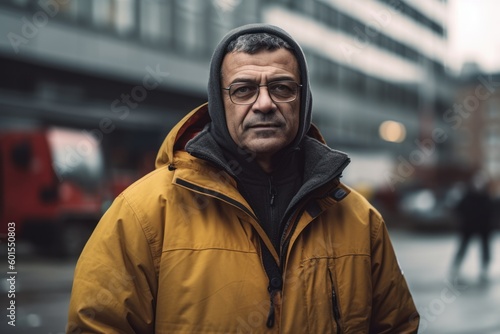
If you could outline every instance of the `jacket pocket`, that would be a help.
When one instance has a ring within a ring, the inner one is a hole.
[[[339,305],[338,296],[336,292],[335,283],[332,273],[331,269],[329,268],[328,267],[328,272],[330,280],[331,286],[331,291],[330,295],[332,308],[332,316],[336,326],[336,333],[338,334],[342,334],[341,319],[340,309]]]

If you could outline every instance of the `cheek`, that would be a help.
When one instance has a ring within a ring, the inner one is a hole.
[[[225,109],[226,123],[229,133],[231,136],[233,140],[237,142],[238,135],[241,127],[241,124],[243,120],[238,116],[239,114],[237,110],[232,106],[230,106],[226,105]]]
[[[290,115],[294,115],[289,117],[288,121],[290,125],[290,130],[295,136],[297,133],[299,128],[300,120],[300,114],[299,110],[294,109],[289,111]]]
[[[229,117],[229,119],[226,115],[227,125],[227,127],[232,138],[235,139],[237,133],[238,125],[237,121],[233,118],[235,117]]]

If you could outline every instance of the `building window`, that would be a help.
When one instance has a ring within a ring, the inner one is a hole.
[[[205,33],[205,21],[199,18],[204,18],[203,13],[207,12],[210,2],[206,1],[201,2],[196,0],[175,0],[174,29],[175,29],[174,38],[174,46],[180,53],[188,55],[198,56],[203,53],[206,48],[207,39]]]
[[[92,16],[93,24],[99,28],[103,29],[111,27],[112,23],[113,11],[114,9],[112,4],[112,0],[99,0],[93,1],[92,12]]]
[[[113,18],[113,25],[116,31],[121,35],[130,35],[133,31],[135,27],[135,15],[134,17],[135,10],[136,0],[115,0],[114,4],[115,8],[115,14]]]
[[[158,43],[161,45],[166,45],[170,44],[173,37],[173,7],[171,1],[143,0],[140,3],[140,30],[140,38],[147,43]]]
[[[407,3],[403,1],[399,0],[378,0],[390,6],[399,11],[413,20],[419,24],[424,26],[437,34],[442,37],[445,37],[445,31],[443,25],[442,25],[431,19],[426,16],[418,10]]]
[[[92,3],[92,17],[93,25],[100,29],[109,29],[114,31],[121,35],[128,35],[133,31],[135,23],[134,18],[135,0],[94,0]]]

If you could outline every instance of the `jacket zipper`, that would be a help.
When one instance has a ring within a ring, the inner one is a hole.
[[[276,306],[274,302],[275,297],[282,288],[282,273],[278,265],[277,271],[272,274],[273,270],[271,270],[271,276],[279,275],[279,277],[269,277],[270,281],[269,280],[268,290],[270,298],[270,307],[266,323],[267,328],[272,328],[275,322]],[[271,239],[271,243],[274,244],[275,236],[280,230],[276,231],[276,227],[271,225],[274,220],[275,212],[275,198],[277,194],[277,190],[273,183],[273,177],[269,175],[269,199],[270,211],[271,233],[268,237]],[[266,274],[269,275],[269,269],[268,265],[264,264],[265,266]],[[274,259],[270,260],[274,262]]]
[[[281,272],[284,272],[285,268],[284,269],[285,265],[286,255],[288,251],[289,243],[291,238],[289,237],[285,238],[283,234],[280,245],[279,261],[281,262],[279,263]],[[295,217],[292,224],[291,230],[288,234],[290,237],[293,233],[293,231],[297,225],[303,212],[305,209],[305,207],[303,207],[300,212],[296,215],[292,215],[292,217],[296,216]],[[285,229],[289,226],[288,222],[283,231],[283,233],[287,233]],[[290,221],[292,220],[291,218]]]
[[[215,191],[196,185],[192,183],[179,178],[177,178],[175,182],[177,184],[187,188],[193,191],[201,193],[207,196],[216,198],[222,201],[230,204],[241,210],[257,221],[257,217],[242,204],[234,199],[219,192]]]
[[[182,180],[182,183],[189,184],[191,189],[197,189],[203,193],[216,197],[234,205],[242,210],[256,220],[259,219],[249,211],[241,204],[220,193],[215,192],[192,184]],[[286,235],[286,232],[292,219],[288,219],[283,229],[284,233],[281,237],[280,243],[279,266],[283,272],[287,249],[289,245],[290,237],[293,231]],[[220,160],[208,155],[199,153],[193,156],[195,156],[203,160],[206,160],[212,162],[220,167],[230,175],[236,178],[232,171],[225,166]],[[344,169],[349,164],[350,160],[347,160],[339,167],[334,175],[317,187],[308,191],[309,193],[332,180],[339,177]],[[276,190],[272,185],[272,179],[270,179],[270,194],[271,196],[270,203],[272,207],[274,204],[276,194],[277,196]],[[292,230],[294,229],[298,222],[302,212],[300,212],[293,223]],[[292,213],[290,217],[294,217]]]
[[[341,334],[342,332],[340,324],[340,320],[341,318],[338,300],[337,294],[336,294],[334,281],[332,275],[330,268],[328,268],[328,271],[331,283],[332,291],[331,295],[332,309],[333,317],[337,327],[337,334]]]
[[[269,188],[270,202],[270,206],[272,207],[274,206],[275,198],[277,194],[277,190],[275,186],[273,185],[272,181],[272,176],[270,176],[269,179]]]
[[[285,263],[290,241],[296,227],[302,215],[307,206],[303,205],[300,209],[298,208],[293,212],[284,227],[280,242],[279,267],[282,274],[285,270]],[[331,273],[329,270],[330,277],[332,281],[332,300],[334,316],[335,321],[337,325],[337,334],[341,334],[340,319],[340,311],[338,306],[337,295],[336,295],[332,277]],[[340,168],[340,172],[335,173],[332,177],[323,183],[321,184],[323,185],[330,181],[339,177],[345,167],[350,161],[346,161]],[[289,232],[287,234],[287,231],[290,226],[292,224]],[[313,191],[311,190],[307,193],[309,194]],[[296,212],[296,218],[292,219],[295,215]],[[301,200],[304,198],[303,196]]]
[[[177,179],[176,183],[183,185],[186,187],[191,189],[219,199],[229,203],[240,209],[256,220],[259,219],[249,211],[240,203],[221,193],[210,190],[193,184],[187,181],[181,179]],[[283,272],[286,259],[286,253],[288,250],[290,238],[293,233],[292,230],[287,237],[284,233],[281,237],[279,260],[278,266],[282,274]],[[271,307],[266,326],[269,328],[273,327],[275,315],[273,297],[274,293],[271,293]],[[272,207],[274,204],[275,197],[278,193],[272,184],[272,180],[270,177],[270,196],[271,194],[270,203]],[[341,166],[340,171],[336,173],[322,184],[323,185],[339,176],[349,161],[347,161]],[[294,230],[299,221],[303,211],[305,210],[305,206],[303,206],[302,211],[296,216],[291,229]],[[291,221],[289,218],[283,230],[285,234]],[[205,158],[206,160],[214,162],[214,160],[209,158],[208,156],[200,155],[199,158]],[[332,284],[332,301],[337,299]],[[336,332],[340,333],[339,321],[336,316],[336,320],[338,331]],[[338,305],[335,303],[338,315],[340,319],[340,313],[338,310]],[[231,175],[234,175],[225,168],[222,168]],[[215,161],[221,166],[224,167],[224,165],[219,163],[219,161]],[[312,191],[311,189],[308,193]]]
[[[294,228],[294,226],[292,226],[292,230],[291,232],[287,234],[286,232],[291,222],[291,219],[287,219],[287,223],[285,225],[283,229],[283,234],[281,237],[281,241],[280,243],[281,247],[281,251],[283,251],[283,246],[288,243],[289,240],[288,240],[292,233]],[[307,194],[311,194],[312,191],[339,177],[344,169],[349,163],[349,161],[346,161],[337,169],[340,170],[327,180],[322,183],[322,184],[318,186],[313,189],[308,190]],[[301,200],[307,196],[303,196],[293,205],[295,205],[301,201],[299,200]],[[298,221],[299,220],[297,219],[292,223],[296,225]],[[300,212],[297,216],[298,218],[301,216],[302,212]],[[292,213],[290,217],[293,217],[293,213]],[[302,211],[306,209],[304,207],[304,209]],[[281,258],[281,253],[280,256]]]

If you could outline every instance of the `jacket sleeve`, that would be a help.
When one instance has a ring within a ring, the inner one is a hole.
[[[420,318],[414,303],[405,279],[397,261],[395,253],[384,222],[380,219],[372,231],[372,286],[373,290],[372,313],[370,328],[370,333],[417,333]]]
[[[86,245],[76,265],[70,302],[68,323],[66,333],[154,333],[155,302],[157,279],[151,245],[153,239],[150,231],[145,224],[146,216],[133,208],[122,193],[115,201],[102,218]]]

